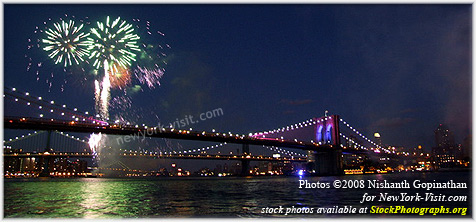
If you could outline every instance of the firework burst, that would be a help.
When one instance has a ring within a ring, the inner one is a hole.
[[[75,26],[75,22],[72,20],[67,21],[67,22],[63,20],[61,23],[54,23],[54,29],[50,28],[45,31],[47,37],[41,41],[47,45],[42,49],[50,54],[47,55],[56,62],[54,64],[64,63],[64,67],[73,65],[73,62],[78,65],[81,63],[88,54],[87,48],[88,46],[86,39],[90,34],[82,32],[83,25]]]
[[[155,88],[156,85],[160,85],[160,80],[164,74],[164,70],[163,68],[155,67],[151,69],[144,67],[138,66],[134,71],[136,77],[139,81],[142,84],[146,84],[150,89]]]
[[[117,66],[118,68],[115,72],[109,71],[108,75],[110,76],[111,87],[113,88],[124,89],[131,84],[131,78],[130,69],[119,66]]]
[[[108,105],[110,97],[111,81],[111,77],[123,76],[122,79],[129,79],[124,75],[129,75],[129,72],[122,71],[129,68],[132,61],[135,61],[136,53],[140,51],[138,45],[139,36],[135,34],[132,25],[128,24],[119,17],[111,22],[110,17],[108,16],[105,23],[97,22],[97,28],[91,28],[91,34],[88,38],[88,43],[89,59],[94,60],[93,65],[98,71],[102,67],[104,70],[104,76],[100,84],[95,84],[96,88],[96,92],[99,92],[99,96],[95,96],[101,100],[95,104],[100,104],[98,112],[101,116],[101,118],[107,120],[109,117]]]
[[[151,89],[155,88],[164,74],[167,61],[166,55],[163,51],[171,47],[167,44],[163,45],[157,44],[157,40],[165,36],[161,31],[152,31],[151,22],[133,18],[131,25],[120,17],[114,18],[107,17],[105,21],[91,23],[88,17],[81,19],[66,15],[67,19],[59,18],[59,21],[55,21],[50,18],[35,28],[34,35],[28,42],[29,55],[25,54],[28,61],[27,71],[36,72],[38,82],[40,78],[40,70],[49,72],[41,78],[46,78],[46,82],[51,87],[53,78],[62,77],[61,88],[68,83],[65,77],[69,76],[80,81],[86,86],[94,86],[96,117],[107,122],[111,113],[116,113],[113,117],[116,122],[130,124],[129,119],[139,119],[146,111],[141,109],[132,109],[132,95],[141,89],[141,84]],[[89,144],[96,157],[107,142],[107,135],[91,134]],[[121,90],[120,94],[111,94],[112,88]],[[118,113],[110,112],[109,105],[113,109],[117,109]],[[46,59],[51,60],[51,64],[42,61]],[[59,71],[69,75],[57,75]],[[55,66],[51,66],[54,61]]]
[[[80,18],[64,14],[64,17],[54,18],[49,18],[36,26],[33,32],[28,37],[28,41],[27,50],[24,56],[27,60],[26,71],[36,74],[36,81],[46,83],[49,87],[48,91],[61,89],[61,93],[65,90],[68,82],[80,83],[84,86],[92,70],[88,60],[87,42],[87,38],[90,34],[89,29],[90,22],[88,17]]]
[[[148,21],[142,21],[139,19],[133,19],[136,25],[137,29],[142,31],[140,35],[145,37],[141,39],[140,51],[136,64],[132,70],[134,74],[136,80],[138,80],[141,85],[146,85],[149,89],[153,89],[157,86],[160,86],[160,81],[165,72],[164,66],[168,64],[167,63],[168,58],[166,53],[164,52],[171,48],[168,44],[156,44],[157,39],[164,39],[165,34],[157,30],[154,31],[153,25]],[[154,40],[147,42],[147,39]]]
[[[108,16],[105,23],[97,22],[97,28],[92,28],[91,31],[92,35],[88,36],[88,43],[89,45],[88,50],[90,55],[89,58],[94,60],[93,66],[98,69],[105,66],[105,61],[113,72],[117,71],[119,67],[125,68],[130,66],[132,61],[135,61],[136,53],[140,51],[137,41],[141,38],[136,34],[135,35],[132,25],[128,24],[120,19],[120,17],[111,22],[109,16]]]

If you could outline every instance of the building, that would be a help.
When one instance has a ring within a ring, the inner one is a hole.
[[[362,154],[343,154],[343,164],[345,169],[360,169],[360,166],[363,166],[364,162],[364,161],[368,159],[366,155]]]
[[[435,141],[436,147],[432,147],[432,155],[434,164],[436,168],[449,168],[458,166],[460,162],[459,160],[462,156],[463,149],[455,143],[454,136],[447,126],[443,124],[440,124],[434,132],[435,136]]]
[[[435,138],[435,142],[437,147],[450,147],[455,145],[454,135],[453,134],[446,125],[442,124],[439,124],[439,125],[435,131],[434,130]]]

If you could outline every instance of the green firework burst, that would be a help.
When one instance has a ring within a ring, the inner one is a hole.
[[[138,35],[134,33],[134,30],[131,24],[128,24],[119,17],[112,22],[108,16],[105,23],[97,22],[97,28],[91,28],[91,34],[88,38],[88,44],[89,58],[93,60],[93,66],[97,69],[104,65],[106,61],[113,70],[118,70],[119,67],[125,68],[130,66],[132,61],[135,61],[136,53],[140,51],[137,41],[140,39]]]
[[[54,60],[55,64],[64,63],[64,67],[69,66],[74,62],[78,65],[89,55],[87,50],[88,46],[87,39],[86,39],[90,34],[82,32],[83,25],[75,26],[74,21],[70,20],[67,22],[63,20],[62,22],[54,23],[54,28],[47,29],[45,32],[47,35],[45,39],[42,39],[42,43],[46,44],[43,48],[44,51],[49,52],[48,56]]]

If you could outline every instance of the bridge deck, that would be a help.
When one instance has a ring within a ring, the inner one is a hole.
[[[214,133],[202,131],[194,131],[159,128],[155,127],[151,128],[115,125],[93,124],[81,122],[69,121],[60,121],[58,120],[50,121],[42,119],[22,118],[5,117],[4,122],[4,127],[11,129],[49,130],[53,130],[88,133],[100,133],[118,135],[130,136],[129,139],[134,136],[139,136],[163,138],[191,140],[218,142],[224,142],[241,144],[260,145],[282,147],[292,148],[305,150],[326,151],[334,150],[341,147],[334,147],[331,145],[320,145],[316,143],[297,141],[292,141],[280,139],[258,138],[241,135],[236,135],[221,133]]]
[[[238,160],[261,161],[269,161],[278,162],[282,161],[299,162],[305,162],[307,158],[296,158],[280,157],[278,158],[266,156],[259,156],[227,155],[205,154],[155,154],[133,153],[120,153],[118,157],[131,158],[142,158],[165,159],[204,159],[227,160]],[[47,157],[60,158],[60,157],[67,158],[91,158],[94,156],[90,153],[63,153],[58,153],[17,153],[5,154],[2,156],[13,158]],[[102,155],[108,155],[107,153]]]

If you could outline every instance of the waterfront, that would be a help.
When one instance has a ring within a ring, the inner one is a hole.
[[[139,179],[105,178],[51,179],[4,179],[4,217],[9,218],[33,218],[125,218],[174,217],[339,217],[344,215],[300,214],[293,214],[285,216],[281,214],[261,214],[262,208],[271,207],[323,207],[346,206],[362,207],[367,206],[386,206],[397,205],[427,207],[467,207],[468,211],[464,217],[471,217],[471,172],[429,172],[425,173],[401,173],[385,174],[351,175],[331,177],[303,177],[311,182],[327,182],[331,183],[336,180],[387,180],[391,182],[420,180],[426,182],[444,182],[450,180],[467,183],[469,188],[465,189],[436,189],[429,192],[448,195],[468,195],[467,201],[451,202],[384,202],[371,202],[360,204],[364,193],[370,193],[387,192],[392,195],[401,192],[416,193],[423,193],[428,191],[420,189],[399,189],[395,190],[387,189],[299,189],[299,177],[253,177],[243,178],[239,177],[221,178],[157,178]],[[362,214],[348,216],[376,217],[380,215]],[[437,217],[452,216],[463,217],[460,215],[437,215]],[[384,217],[393,216],[385,213]],[[409,214],[407,216],[418,216]]]

